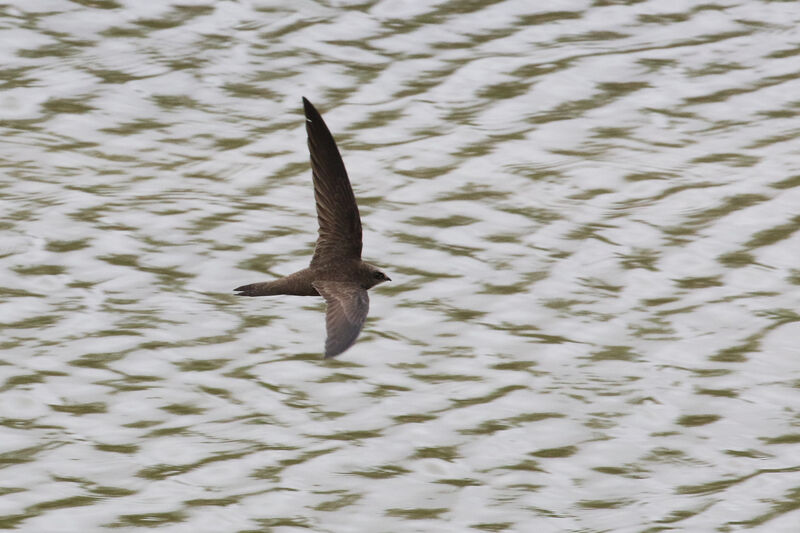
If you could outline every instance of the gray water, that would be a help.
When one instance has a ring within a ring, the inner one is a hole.
[[[158,529],[173,532],[594,532],[720,531],[797,532],[800,521],[800,117],[800,13],[795,2],[733,0],[717,2],[607,1],[280,2],[252,1],[19,0],[0,6],[0,230],[0,529],[46,532]],[[370,317],[357,345],[336,360],[323,362],[324,305],[318,297],[236,298],[231,288],[284,275],[305,266],[313,249],[316,227],[300,96],[315,102],[338,139],[363,215],[365,256],[395,280],[372,291]]]

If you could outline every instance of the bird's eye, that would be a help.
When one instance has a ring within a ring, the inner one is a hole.
[[[379,279],[384,279],[384,274],[380,272],[376,272],[374,273],[373,274],[373,278],[376,279],[381,280]]]

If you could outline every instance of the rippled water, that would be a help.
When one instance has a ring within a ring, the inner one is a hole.
[[[736,531],[795,532],[800,521],[800,310],[800,95],[799,15],[794,2],[526,2],[171,2],[25,0],[0,6],[0,94],[2,227],[0,285],[0,529],[45,532],[152,528],[174,531],[452,532],[487,531],[585,532]],[[307,264],[317,232],[299,96],[317,104],[340,143],[362,211],[366,258],[384,268],[394,281],[372,291],[370,318],[358,343],[336,361],[323,361],[324,306],[319,298],[236,299],[231,288],[291,272]]]

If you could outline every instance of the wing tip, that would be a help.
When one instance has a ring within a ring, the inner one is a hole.
[[[338,346],[329,348],[326,346],[324,355],[324,359],[332,359],[340,355],[352,347],[355,343],[355,337],[350,343],[345,346]]]
[[[307,120],[309,121],[313,118],[319,114],[315,107],[307,98],[303,96],[302,99],[304,110],[305,115]]]

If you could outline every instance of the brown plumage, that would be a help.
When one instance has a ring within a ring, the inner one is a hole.
[[[239,295],[248,296],[280,295],[321,296],[327,301],[326,324],[327,336],[324,357],[329,358],[340,354],[354,343],[365,322],[369,306],[367,290],[390,279],[376,267],[361,260],[362,242],[362,231],[358,207],[345,168],[335,141],[319,113],[307,99],[303,98],[319,229],[319,234],[309,267],[277,280],[241,286],[235,289]]]

